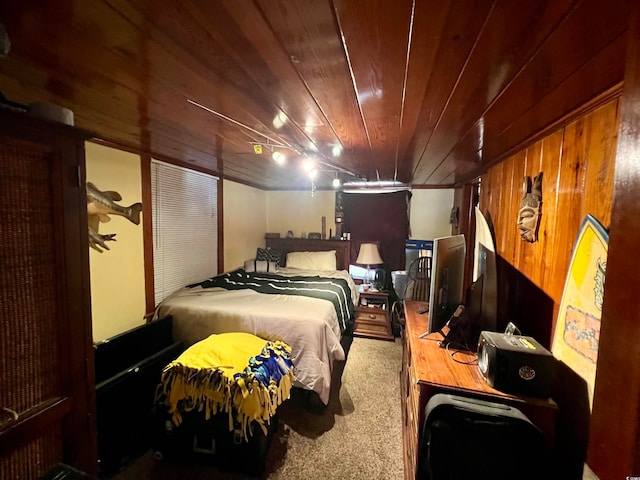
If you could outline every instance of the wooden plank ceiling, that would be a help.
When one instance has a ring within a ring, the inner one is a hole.
[[[622,82],[628,2],[623,0],[556,0],[550,1],[490,0],[169,0],[155,1],[111,0],[25,0],[0,3],[0,19],[11,41],[11,52],[0,60],[0,90],[8,100],[25,105],[35,102],[51,102],[73,110],[76,125],[94,132],[98,139],[207,171],[262,189],[310,189],[312,184],[301,165],[306,158],[316,162],[316,188],[330,188],[332,179],[403,182],[415,186],[449,186],[470,178],[585,102]],[[271,159],[272,149],[287,156],[283,167]],[[263,145],[262,154],[254,153],[255,144]]]

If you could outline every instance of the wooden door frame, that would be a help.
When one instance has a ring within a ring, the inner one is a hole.
[[[633,2],[627,38],[627,57],[621,106],[621,115],[615,166],[614,191],[606,276],[593,407],[590,424],[587,463],[597,476],[603,479],[640,475],[640,411],[637,407],[640,401],[640,324],[638,320],[637,291],[640,284],[640,256],[637,251],[640,237],[640,204],[638,200],[640,183],[640,4]]]

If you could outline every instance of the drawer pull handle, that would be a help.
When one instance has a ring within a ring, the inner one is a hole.
[[[377,317],[373,314],[369,314],[369,318],[371,319],[375,319]]]

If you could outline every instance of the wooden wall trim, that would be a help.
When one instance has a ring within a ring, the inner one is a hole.
[[[535,134],[516,144],[495,158],[488,159],[456,180],[456,184],[467,183],[487,172],[492,167],[497,165],[512,156],[547,137],[553,133],[582,118],[605,105],[614,101],[622,95],[624,82],[620,82],[604,91],[584,104],[549,124]]]
[[[101,145],[138,155],[142,158],[146,156],[158,160],[187,169],[218,177],[222,176],[221,171],[175,159],[161,154],[155,153],[148,149],[141,148],[97,137],[93,137],[88,141]]]
[[[149,150],[98,137],[93,137],[88,141],[101,145],[138,155],[142,158],[148,157],[188,169],[215,176],[219,178],[231,181],[261,190],[269,190],[255,183],[235,177],[231,175],[227,175],[223,173],[223,164],[221,160],[218,160],[218,170],[196,165],[182,161],[160,154],[155,153]],[[273,190],[288,190],[286,189],[270,189]],[[292,188],[289,190],[295,190],[298,188]]]
[[[640,257],[638,251],[640,204],[636,195],[640,188],[640,63],[640,4],[633,2],[633,12],[628,32],[627,61],[625,72],[625,87],[621,101],[621,117],[616,161],[613,205],[598,360],[598,367],[587,460],[590,467],[601,479],[626,478],[640,473],[640,409],[640,323],[638,319],[637,299],[640,282]]]
[[[0,429],[0,452],[5,453],[18,448],[32,441],[42,431],[60,422],[67,415],[71,412],[73,403],[70,397],[55,397],[57,398],[48,399],[34,408],[22,414],[15,422],[11,423],[5,428]]]
[[[151,182],[151,156],[146,154],[142,154],[140,163],[141,173],[141,183],[143,211],[143,220],[142,224],[143,232],[144,277],[145,279],[145,307],[146,317],[149,321],[154,314],[155,308],[155,297],[153,245],[152,199]]]
[[[220,179],[217,186],[217,202],[218,218],[217,229],[218,267],[218,273],[221,273],[225,271],[224,256],[224,250],[225,246],[224,241],[224,182]]]

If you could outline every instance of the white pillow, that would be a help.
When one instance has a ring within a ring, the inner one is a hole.
[[[244,262],[244,270],[247,272],[276,272],[277,268],[277,262],[272,262],[264,261],[253,259],[249,259]]]
[[[286,267],[309,270],[328,271],[332,271],[336,270],[336,253],[335,249],[330,251],[310,252],[311,251],[297,252],[291,252],[286,255]]]

